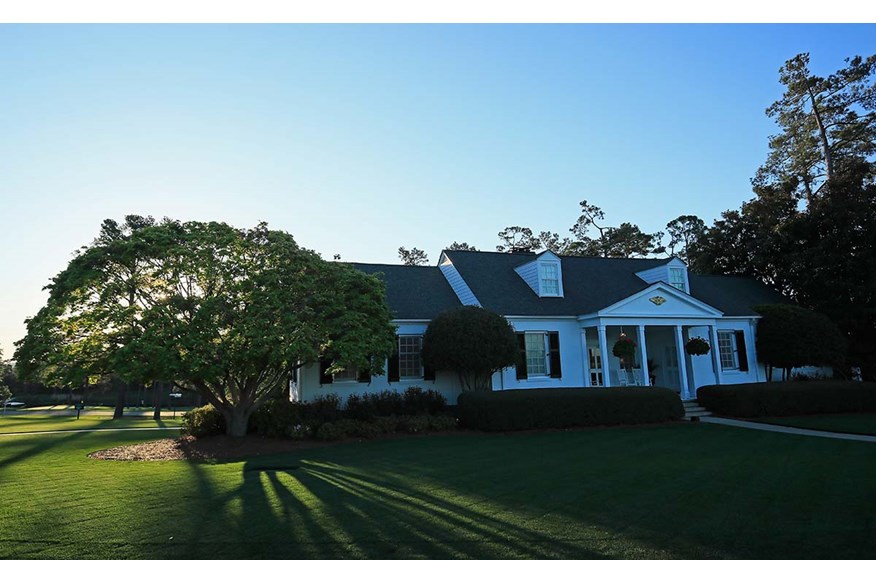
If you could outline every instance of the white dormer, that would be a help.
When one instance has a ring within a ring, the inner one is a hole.
[[[520,276],[539,297],[563,297],[562,259],[548,250],[540,254],[532,261],[519,266],[514,269]]]
[[[687,265],[677,257],[674,257],[665,264],[635,273],[636,275],[646,282],[652,284],[658,282],[663,282],[668,284],[685,293],[690,294],[690,289]]]

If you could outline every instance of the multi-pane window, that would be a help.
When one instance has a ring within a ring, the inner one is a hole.
[[[683,268],[670,268],[670,285],[684,292],[687,292],[686,287],[686,283]]]
[[[351,381],[358,381],[358,369],[354,367],[347,367],[342,371],[334,374],[332,379],[336,382]]]
[[[421,353],[422,349],[422,336],[399,336],[399,373],[402,378],[419,378],[423,377],[423,370]]]
[[[722,370],[731,370],[738,369],[738,365],[736,355],[736,341],[734,331],[718,331],[718,340],[720,361]]]
[[[559,279],[559,271],[558,266],[554,263],[544,263],[540,265],[540,295],[557,296],[560,294]]]
[[[529,376],[544,376],[548,375],[546,353],[546,335],[543,333],[525,333],[526,358],[527,372]]]

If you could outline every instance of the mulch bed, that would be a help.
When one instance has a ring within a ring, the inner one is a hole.
[[[218,436],[195,438],[186,436],[176,439],[164,439],[116,447],[90,453],[88,457],[98,459],[132,461],[191,460],[198,461],[248,457],[266,454],[282,453],[326,446],[337,443],[309,441],[298,441],[250,436],[243,438],[233,438],[226,436]]]

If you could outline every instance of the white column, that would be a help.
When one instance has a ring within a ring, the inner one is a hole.
[[[587,337],[586,328],[582,328],[581,333],[582,355],[582,369],[584,377],[583,387],[591,387],[591,380],[589,358],[589,352],[587,342]]]
[[[723,384],[722,375],[722,369],[720,359],[720,352],[718,340],[717,329],[715,325],[710,325],[709,328],[711,338],[712,350],[712,357],[713,367],[715,374],[716,384]]]
[[[598,334],[600,349],[603,378],[603,386],[607,387],[611,385],[609,370],[609,364],[607,343],[606,334],[606,326],[602,325],[598,325]]]
[[[692,396],[688,386],[687,371],[683,338],[681,325],[675,325],[675,334],[677,350],[679,374],[681,386],[681,395],[682,399],[688,399]]]
[[[649,370],[647,360],[647,354],[645,336],[645,326],[643,325],[638,326],[638,341],[640,349],[643,378],[643,384],[647,386],[650,385],[649,378]]]

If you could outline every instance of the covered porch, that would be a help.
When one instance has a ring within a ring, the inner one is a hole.
[[[601,318],[592,323],[582,323],[582,345],[585,349],[584,362],[586,367],[585,382],[588,386],[603,386],[652,385],[677,390],[683,400],[694,399],[696,387],[707,384],[722,383],[718,351],[717,328],[714,320],[704,319],[689,319],[673,323],[651,319],[621,319]],[[685,350],[685,344],[692,337],[704,337],[713,349],[705,356],[690,356]],[[635,351],[631,358],[621,358],[613,355],[613,346],[621,338],[631,339],[635,344]]]

